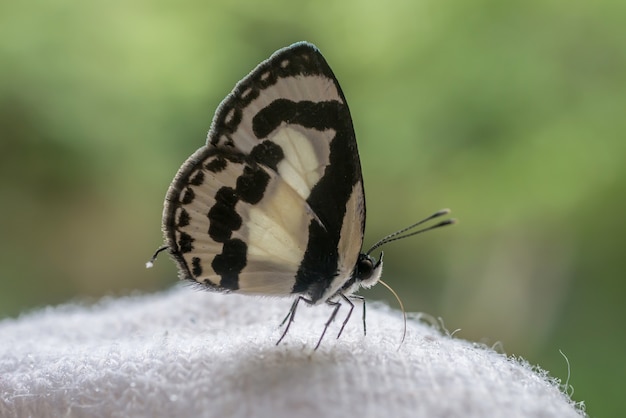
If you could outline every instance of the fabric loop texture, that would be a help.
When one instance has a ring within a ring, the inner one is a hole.
[[[279,325],[292,303],[288,300],[217,294],[180,286],[158,294],[105,299],[92,306],[70,304],[40,310],[0,322],[0,417],[343,417],[584,417],[583,409],[564,394],[558,382],[539,369],[485,347],[449,336],[416,320],[409,320],[406,340],[398,349],[403,326],[401,314],[381,304],[368,303],[366,336],[362,335],[361,306],[357,304],[340,340],[335,338],[349,308],[343,305],[318,350],[313,350],[331,311],[327,305],[300,306],[291,329],[280,346],[275,344],[281,333]]]

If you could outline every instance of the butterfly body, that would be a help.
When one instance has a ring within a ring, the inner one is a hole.
[[[351,294],[364,284],[367,288],[379,280],[383,260],[376,261],[361,252],[365,223],[365,201],[360,163],[352,121],[346,100],[328,64],[315,46],[302,42],[279,50],[239,82],[218,108],[209,132],[206,145],[195,152],[181,167],[167,193],[163,216],[163,228],[168,249],[178,265],[181,278],[199,283],[211,290],[270,296],[300,296],[311,304],[331,301]]]

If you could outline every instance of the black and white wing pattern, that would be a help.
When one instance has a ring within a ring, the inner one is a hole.
[[[358,280],[357,273],[365,225],[365,197],[356,140],[348,105],[337,81],[325,59],[314,45],[302,42],[277,51],[236,85],[217,110],[205,145],[194,153],[181,167],[168,190],[163,215],[163,228],[168,249],[178,265],[181,278],[198,282],[213,290],[275,296],[301,295],[314,304],[352,289]]]

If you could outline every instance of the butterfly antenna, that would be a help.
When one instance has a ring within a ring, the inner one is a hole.
[[[398,351],[404,342],[407,330],[407,317],[405,309],[403,304],[398,294],[387,284],[384,281],[380,280],[378,282],[382,284],[385,287],[394,295],[400,306],[403,314],[404,324],[403,333],[402,338],[398,347]]]
[[[168,246],[163,246],[159,248],[158,248],[153,255],[145,265],[146,265],[146,268],[152,268],[157,257],[161,252],[169,248]]]
[[[450,213],[450,209],[442,209],[414,224],[386,236],[373,245],[366,253],[367,256],[373,251],[381,246],[391,242],[412,236],[431,230],[456,223],[456,219],[446,219],[434,225],[405,234],[404,233],[433,219],[446,215]]]

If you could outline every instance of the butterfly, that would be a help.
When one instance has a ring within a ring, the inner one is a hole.
[[[277,344],[283,340],[293,320],[299,303],[311,305],[326,303],[332,307],[331,315],[316,345],[316,350],[342,304],[346,303],[350,308],[337,337],[341,334],[354,308],[353,299],[365,301],[354,293],[361,287],[368,288],[381,281],[383,254],[376,260],[369,254],[384,244],[454,222],[451,218],[428,228],[407,233],[410,229],[450,212],[442,210],[419,222],[382,239],[366,252],[361,252],[364,237],[366,208],[360,161],[351,116],[345,97],[333,72],[319,50],[311,43],[299,42],[277,51],[240,81],[218,107],[205,144],[186,160],[177,173],[167,192],[163,213],[163,229],[166,245],[158,250],[147,265],[151,266],[159,252],[167,250],[177,264],[180,278],[203,285],[207,290],[254,295],[293,297],[294,301],[282,325],[287,324]],[[363,305],[363,324],[365,332],[365,305]]]

